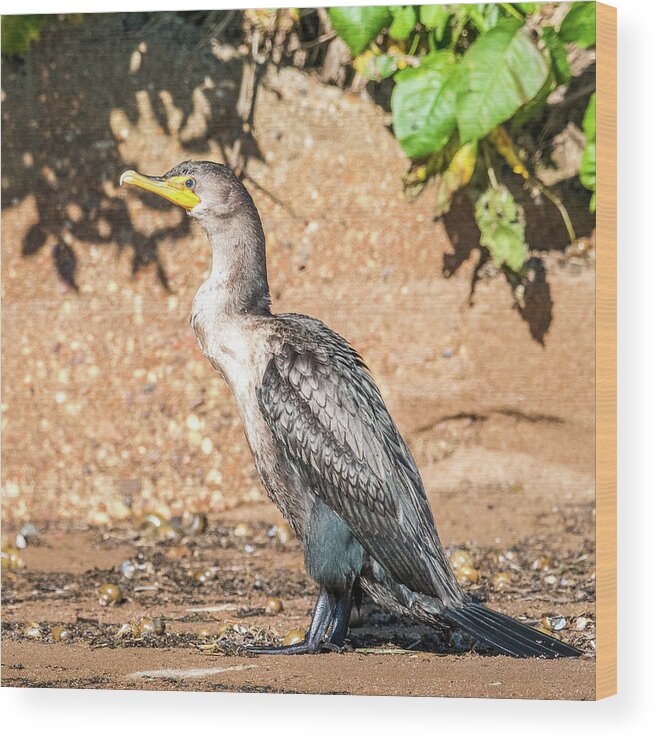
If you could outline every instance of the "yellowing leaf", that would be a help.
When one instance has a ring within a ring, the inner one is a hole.
[[[529,173],[524,164],[519,158],[514,148],[513,143],[506,131],[501,125],[490,133],[489,138],[499,153],[505,160],[512,169],[514,173],[519,174],[525,179],[529,179]]]
[[[438,189],[435,212],[435,216],[439,218],[449,211],[453,194],[470,182],[475,168],[477,153],[477,142],[467,143],[456,151],[448,167],[441,177]]]

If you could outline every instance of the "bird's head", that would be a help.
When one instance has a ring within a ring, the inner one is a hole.
[[[252,205],[252,200],[241,182],[227,166],[208,161],[190,161],[179,163],[162,176],[150,176],[141,174],[133,170],[124,171],[120,178],[120,185],[130,184],[152,192],[184,208],[190,216],[194,217],[207,229],[220,227],[220,223]]]

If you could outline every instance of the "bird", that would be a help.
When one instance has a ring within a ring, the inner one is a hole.
[[[390,614],[438,629],[458,629],[487,650],[514,657],[576,657],[580,650],[484,605],[463,590],[455,576],[438,534],[417,465],[397,428],[365,362],[347,341],[316,318],[294,313],[273,313],[271,307],[263,226],[251,196],[241,180],[226,165],[208,161],[189,160],[179,163],[162,176],[147,176],[130,169],[120,175],[120,183],[148,190],[185,209],[205,230],[211,249],[211,271],[194,296],[190,321],[202,354],[223,378],[233,394],[260,480],[302,545],[306,571],[319,590],[305,639],[292,645],[248,645],[248,653],[307,654],[344,650],[352,608],[365,594]]]

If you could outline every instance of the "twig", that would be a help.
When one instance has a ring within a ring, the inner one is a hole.
[[[549,200],[554,204],[559,211],[570,239],[570,243],[573,244],[576,242],[576,234],[569,214],[561,200],[558,196],[553,193],[539,180],[536,178],[532,177],[528,180],[534,186]]]
[[[333,32],[326,33],[313,40],[308,41],[299,43],[301,48],[309,48],[320,45],[335,38],[337,34],[333,30]]]

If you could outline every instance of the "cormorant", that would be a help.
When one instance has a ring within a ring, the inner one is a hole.
[[[399,617],[434,626],[456,626],[485,646],[506,655],[554,657],[580,655],[577,649],[492,610],[470,597],[458,584],[439,539],[416,464],[399,433],[372,378],[358,353],[341,337],[318,320],[299,314],[271,313],[265,251],[265,238],[258,212],[246,188],[227,166],[206,161],[185,161],[158,177],[145,176],[131,170],[123,173],[119,181],[147,189],[183,207],[205,229],[212,249],[212,269],[193,300],[191,323],[202,352],[227,383],[235,398],[257,469],[267,491],[303,545],[306,570],[321,589],[304,642],[282,647],[250,647],[251,652],[294,654],[339,649],[346,638],[353,600],[363,590],[380,606]]]

